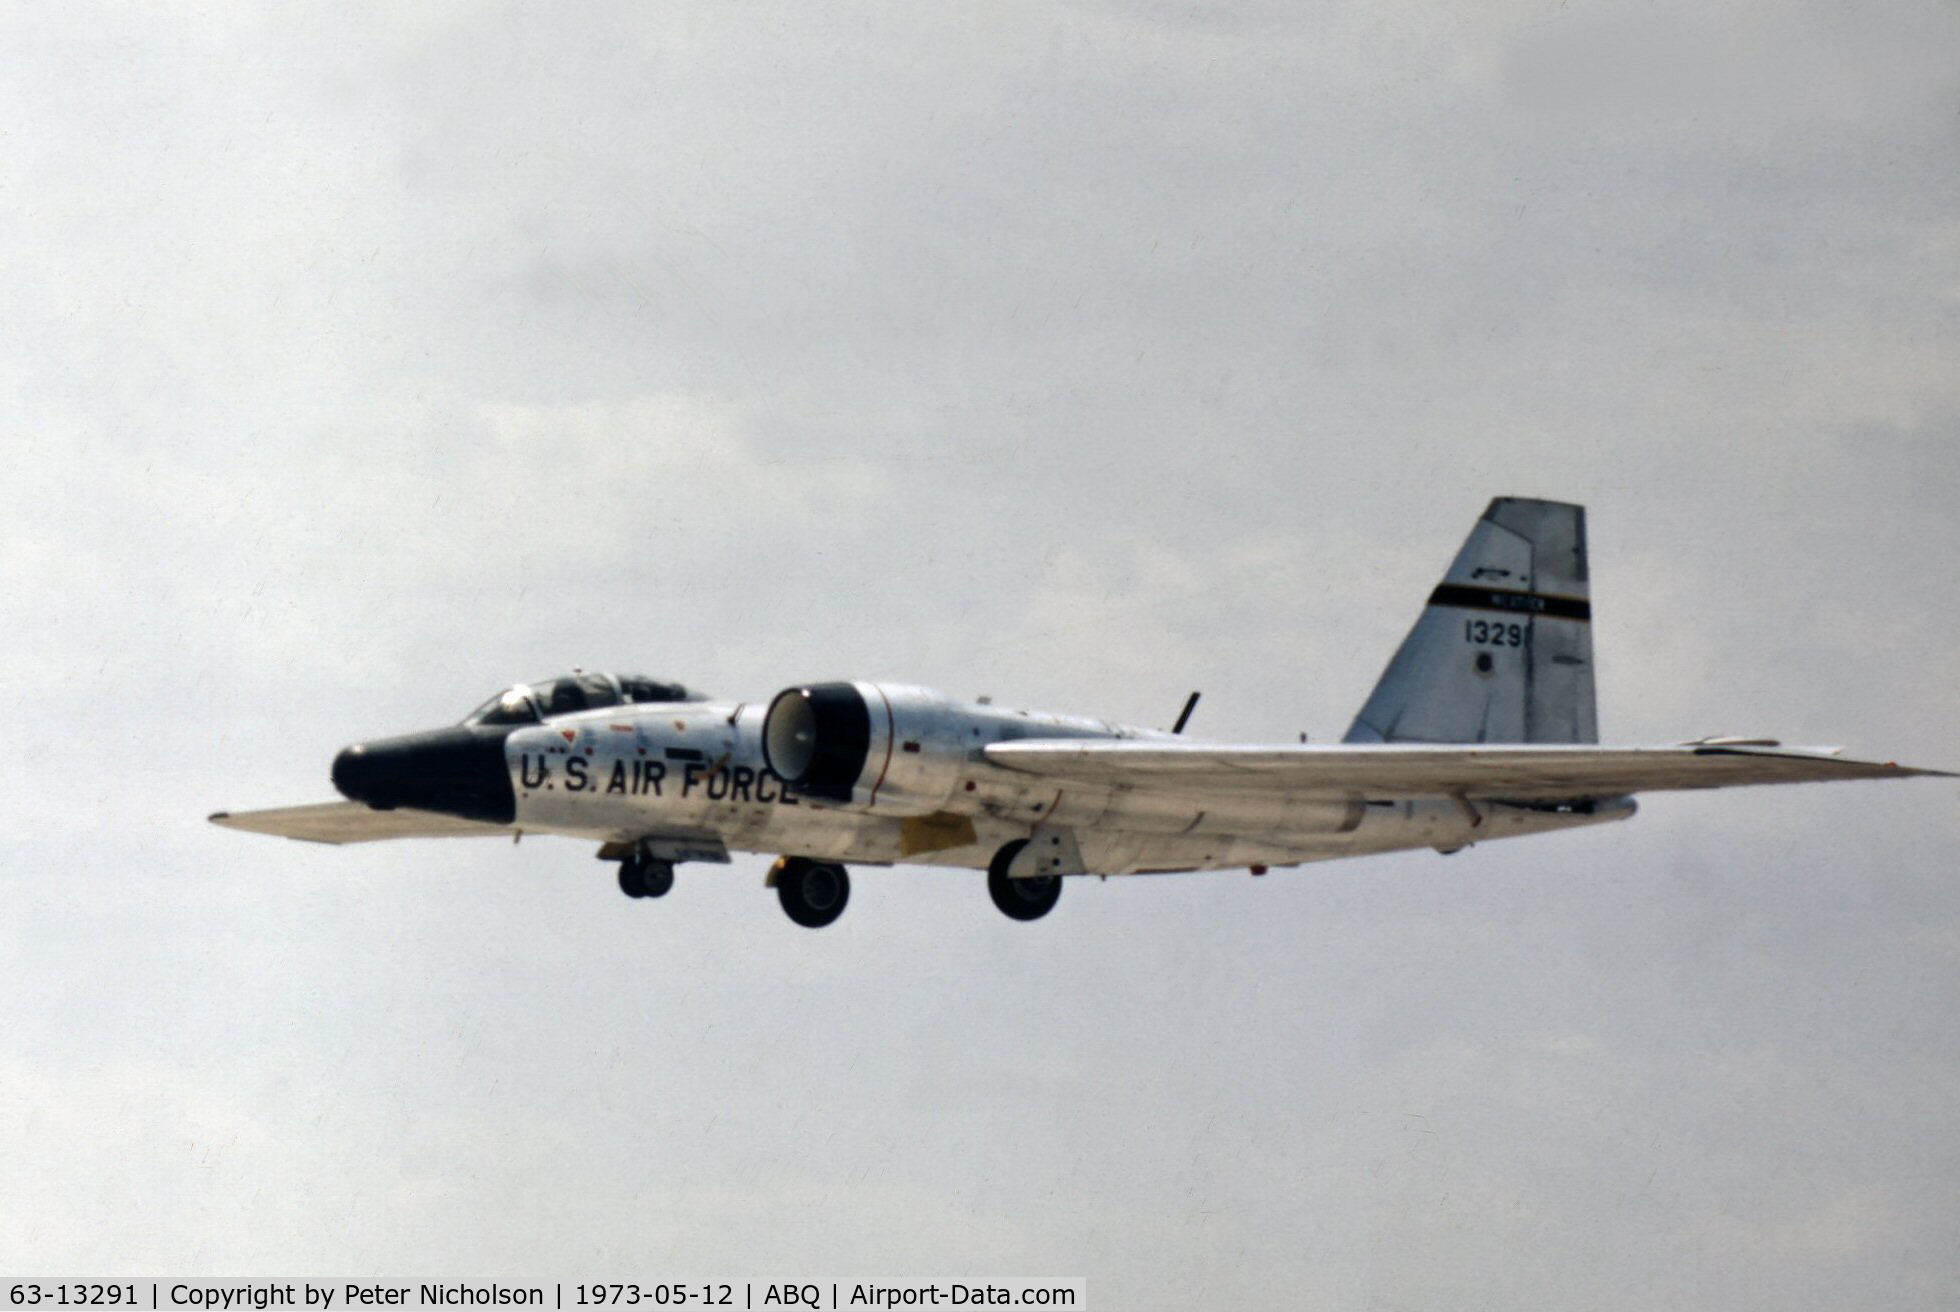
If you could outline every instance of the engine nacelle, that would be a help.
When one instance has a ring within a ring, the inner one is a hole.
[[[993,738],[978,735],[971,711],[927,689],[835,681],[787,688],[772,699],[762,730],[764,755],[770,768],[801,795],[840,806],[899,815],[925,815],[941,809],[959,787],[970,751]]]

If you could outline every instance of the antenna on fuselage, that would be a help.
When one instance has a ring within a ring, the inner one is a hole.
[[[1187,699],[1171,731],[1174,734],[1181,734],[1186,726],[1200,698],[1200,692],[1193,690]]]

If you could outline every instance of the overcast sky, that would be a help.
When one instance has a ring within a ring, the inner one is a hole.
[[[206,812],[328,799],[331,753],[357,738],[448,723],[505,683],[580,666],[637,670],[748,699],[812,677],[888,677],[1022,705],[1162,725],[1201,687],[1195,732],[1226,738],[1337,738],[1490,495],[1550,496],[1589,504],[1602,734],[1619,743],[1745,732],[1960,768],[1960,12],[1951,3],[1376,3],[1361,4],[597,5],[0,5],[0,658],[12,695],[0,844],[0,1270],[568,1277],[1084,1276],[1095,1307],[1891,1309],[1944,1304],[1960,1286],[1960,788],[1934,780],[1652,798],[1628,826],[1247,876],[1071,883],[1048,920],[1007,922],[972,874],[864,870],[836,927],[798,930],[761,885],[767,857],[684,869],[669,899],[629,904],[583,846],[556,838],[320,848],[213,829]]]

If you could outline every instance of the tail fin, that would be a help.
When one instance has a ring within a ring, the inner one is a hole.
[[[1597,743],[1584,507],[1567,503],[1500,497],[1490,503],[1346,735],[1346,742],[1511,743]]]

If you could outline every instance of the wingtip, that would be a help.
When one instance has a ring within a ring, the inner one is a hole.
[[[1880,762],[1871,762],[1867,765],[1899,777],[1960,778],[1960,772],[1903,764],[1894,759]]]

